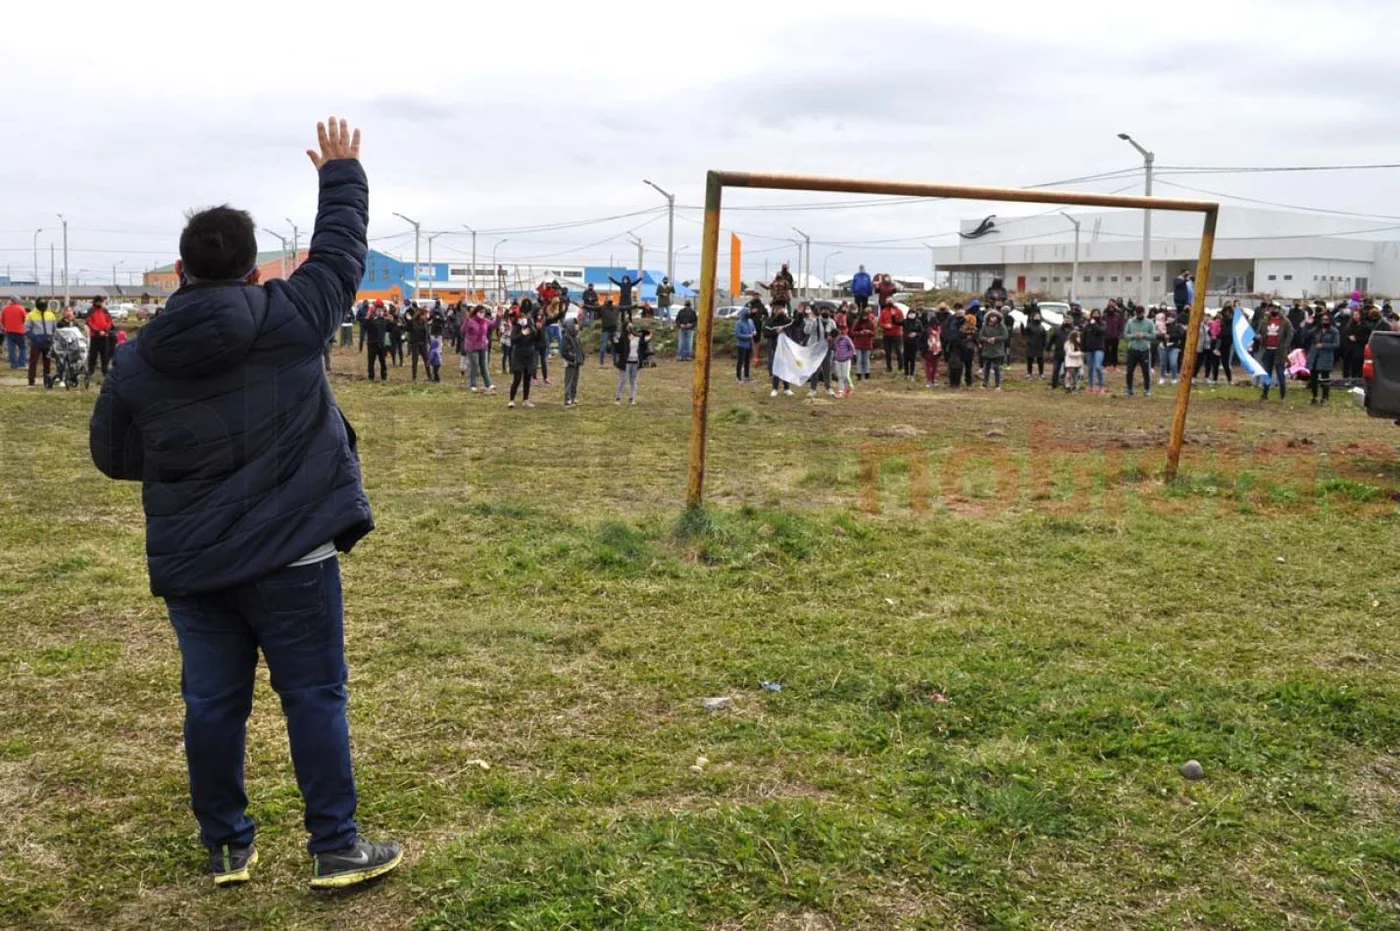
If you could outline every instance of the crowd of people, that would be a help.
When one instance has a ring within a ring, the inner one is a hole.
[[[809,398],[823,388],[834,398],[850,395],[858,382],[872,379],[872,362],[882,357],[885,375],[935,388],[943,368],[949,388],[972,388],[980,375],[980,388],[998,390],[1016,354],[1026,363],[1025,379],[1043,380],[1050,362],[1050,388],[1107,395],[1106,371],[1126,367],[1125,394],[1151,396],[1153,385],[1179,384],[1194,289],[1191,273],[1184,271],[1174,280],[1173,304],[1148,307],[1117,298],[1087,312],[1076,302],[1061,323],[1049,324],[1034,300],[1019,308],[1020,323],[1012,315],[1018,308],[997,281],[981,299],[930,308],[903,308],[893,301],[894,286],[889,275],[868,275],[862,265],[852,281],[852,301],[800,303],[793,309],[793,279],[785,264],[773,281],[763,286],[772,298],[768,305],[755,296],[735,321],[736,382],[750,383],[754,351],[765,345],[769,360],[770,396],[793,395],[792,387],[773,374],[772,363],[780,335],[806,347],[827,342],[827,358],[807,384]],[[1400,321],[1388,301],[1379,305],[1356,294],[1339,303],[1293,301],[1289,308],[1267,298],[1247,312],[1254,335],[1246,349],[1256,366],[1246,366],[1241,381],[1259,389],[1264,400],[1275,387],[1284,398],[1289,379],[1306,381],[1316,404],[1328,402],[1333,372],[1348,380],[1360,377],[1365,347],[1374,329],[1400,329]],[[1184,376],[1205,384],[1234,384],[1238,357],[1232,323],[1242,304],[1236,299],[1205,318],[1200,325],[1194,368]]]
[[[1019,308],[997,281],[979,300],[906,310],[894,301],[897,288],[888,274],[869,275],[863,265],[852,280],[850,300],[798,302],[790,268],[785,263],[771,282],[760,285],[770,301],[754,295],[733,323],[736,383],[751,384],[754,360],[766,357],[770,396],[793,395],[794,387],[773,374],[772,363],[781,335],[804,347],[826,342],[827,357],[807,384],[807,396],[846,397],[882,363],[885,376],[934,387],[1001,389],[1013,366],[1024,361],[1026,380],[1047,380],[1051,389],[1107,395],[1106,371],[1125,370],[1125,394],[1151,396],[1153,387],[1178,383],[1183,375],[1204,384],[1250,384],[1267,399],[1275,387],[1283,398],[1290,380],[1306,382],[1315,402],[1327,404],[1334,376],[1349,381],[1360,377],[1365,345],[1374,329],[1400,329],[1400,321],[1389,302],[1376,303],[1357,294],[1339,303],[1293,301],[1288,308],[1267,298],[1246,311],[1254,336],[1247,350],[1257,365],[1242,365],[1231,325],[1242,301],[1229,302],[1201,323],[1194,370],[1181,372],[1194,285],[1187,271],[1175,278],[1172,303],[1148,308],[1120,298],[1086,311],[1077,303],[1060,323],[1049,324],[1033,299]],[[498,377],[509,381],[509,406],[533,407],[531,388],[553,387],[550,364],[563,368],[564,405],[577,406],[580,374],[587,359],[580,328],[597,329],[598,364],[616,369],[615,403],[636,403],[641,371],[653,363],[653,325],[675,330],[677,362],[694,360],[698,313],[688,301],[673,314],[669,279],[659,285],[657,307],[640,302],[638,283],[625,274],[616,284],[617,302],[588,286],[577,305],[558,281],[541,283],[535,294],[500,306],[468,303],[363,301],[345,312],[337,337],[325,349],[328,371],[334,344],[364,351],[368,380],[388,381],[392,369],[407,365],[410,379],[440,382],[447,354],[457,355],[459,372],[472,392],[496,392],[492,355],[499,359]],[[127,339],[98,296],[83,310],[41,298],[27,308],[14,298],[0,310],[10,369],[28,371],[28,384],[52,386],[51,366],[57,330],[77,326],[87,338],[86,374],[106,373],[117,345]]]
[[[670,302],[674,289],[667,278],[658,287],[657,308],[637,302],[638,284],[625,274],[617,284],[619,301],[602,300],[591,284],[582,294],[580,304],[575,308],[567,290],[556,281],[540,284],[534,299],[524,296],[503,307],[457,302],[444,306],[440,300],[431,303],[363,301],[344,316],[338,342],[343,347],[353,347],[355,325],[359,323],[359,348],[366,352],[368,380],[388,381],[390,366],[403,366],[406,346],[411,380],[417,380],[420,359],[426,380],[440,382],[444,353],[457,353],[460,373],[472,392],[496,392],[491,356],[498,355],[501,375],[510,377],[509,406],[533,407],[531,387],[551,386],[550,361],[563,364],[564,405],[577,406],[580,375],[587,359],[578,327],[596,325],[599,333],[599,365],[606,365],[610,355],[617,377],[614,403],[636,405],[641,370],[651,364],[653,329],[647,321],[656,320],[677,332],[677,361],[693,360],[697,313],[689,302],[673,315]],[[329,369],[332,359],[327,345],[326,364]]]
[[[60,330],[73,331],[81,335],[86,345],[85,357],[75,361],[79,368],[85,367],[89,379],[99,369],[105,377],[111,363],[116,347],[127,339],[127,333],[116,326],[102,296],[96,296],[79,316],[78,308],[71,304],[64,306],[57,299],[37,298],[28,309],[14,296],[0,310],[0,329],[4,332],[9,369],[21,371],[27,369],[27,383],[29,387],[53,388],[57,348],[64,343]],[[66,345],[82,345],[76,342]]]

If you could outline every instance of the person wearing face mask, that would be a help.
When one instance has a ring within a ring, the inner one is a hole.
[[[1135,370],[1141,367],[1144,396],[1151,397],[1151,374],[1149,361],[1153,342],[1156,337],[1156,328],[1154,323],[1146,318],[1145,307],[1139,306],[1134,309],[1134,317],[1126,325],[1124,335],[1127,345],[1127,371],[1126,394],[1130,398],[1133,394]]]
[[[1292,325],[1277,305],[1271,305],[1258,333],[1260,360],[1266,374],[1262,388],[1261,401],[1267,401],[1272,385],[1277,384],[1281,401],[1285,399],[1287,382],[1287,354],[1292,343],[1293,333]]]
[[[1089,394],[1105,394],[1106,390],[1104,374],[1105,328],[1100,310],[1091,310],[1089,321],[1082,334],[1082,348],[1087,376],[1087,390]]]
[[[1333,324],[1330,312],[1322,311],[1319,315],[1319,320],[1311,334],[1311,346],[1308,357],[1309,381],[1309,388],[1311,395],[1311,404],[1319,404],[1319,385],[1321,389],[1321,403],[1325,405],[1329,402],[1331,375],[1338,349],[1341,345],[1341,336]]]

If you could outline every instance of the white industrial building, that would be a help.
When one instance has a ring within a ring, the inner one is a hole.
[[[963,238],[984,226],[986,216],[962,221],[957,245],[932,248],[937,269],[956,288],[979,293],[1000,277],[1009,291],[1043,292],[1057,298],[1099,303],[1110,297],[1139,298],[1141,293],[1143,212],[1122,210],[1068,214],[1079,222],[1078,275],[1074,277],[1075,231],[1072,221],[1060,212],[994,219],[991,228],[972,239]],[[1359,290],[1370,295],[1400,295],[1400,242],[1382,239],[1382,221],[1225,206],[1220,209],[1209,294],[1267,294],[1282,298],[1338,297]],[[1196,270],[1203,218],[1201,214],[1152,211],[1152,302],[1170,300],[1173,279],[1183,269]]]

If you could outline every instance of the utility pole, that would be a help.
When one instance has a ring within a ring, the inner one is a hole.
[[[1080,250],[1080,238],[1081,222],[1066,212],[1061,210],[1061,215],[1072,223],[1075,231],[1075,237],[1072,270],[1070,281],[1069,299],[1072,304],[1076,301]]]
[[[806,250],[805,260],[799,262],[800,270],[802,277],[802,297],[804,301],[808,299],[810,295],[808,286],[809,282],[811,265],[811,255],[810,251],[811,241],[811,237],[796,227],[791,228],[804,238]],[[802,253],[802,248],[799,244],[799,256],[801,259]],[[805,264],[805,272],[801,271],[801,266]]]
[[[931,251],[930,281],[932,287],[937,287],[936,272],[936,247],[927,243],[922,244]]]
[[[393,215],[408,222],[414,229],[415,243],[414,262],[415,266],[414,273],[414,302],[421,298],[420,260],[420,245],[421,227],[420,223],[409,218],[400,213],[394,212]]]
[[[675,195],[666,191],[652,181],[643,179],[645,184],[649,185],[666,198],[668,205],[667,269],[666,275],[674,286],[675,282],[674,263],[675,252],[674,247],[674,225]]]
[[[63,274],[64,296],[64,308],[68,308],[70,301],[69,268],[67,228],[67,222],[61,213],[56,215],[62,222],[63,248]]]
[[[471,267],[469,277],[473,303],[477,301],[476,292],[476,274],[477,252],[476,248],[477,242],[477,232],[465,224],[461,225],[470,232],[472,237],[471,256]]]
[[[433,261],[433,253],[432,249],[434,239],[448,231],[441,231],[431,234],[427,237],[428,249],[428,265],[430,269],[429,278],[427,300],[432,301],[433,299],[434,282],[436,277],[436,270]]]
[[[49,291],[51,297],[55,292],[56,288],[55,273],[55,246],[53,242],[50,243],[50,287]]]
[[[37,236],[44,231],[41,227],[35,231],[33,238],[33,251],[34,279],[35,285],[37,290],[40,282],[37,247]]]
[[[1152,291],[1151,258],[1151,210],[1144,210],[1142,277],[1141,286],[1141,302],[1144,306],[1150,304]],[[1119,133],[1118,137],[1131,145],[1144,158],[1145,183],[1144,194],[1149,198],[1152,194],[1152,177],[1155,153],[1146,149],[1126,133]]]

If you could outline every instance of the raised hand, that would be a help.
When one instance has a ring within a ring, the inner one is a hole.
[[[358,160],[360,144],[360,129],[355,129],[352,134],[346,120],[331,116],[326,123],[317,123],[318,140],[321,150],[319,154],[314,150],[307,150],[307,155],[318,170],[327,162],[340,159],[349,159]]]

